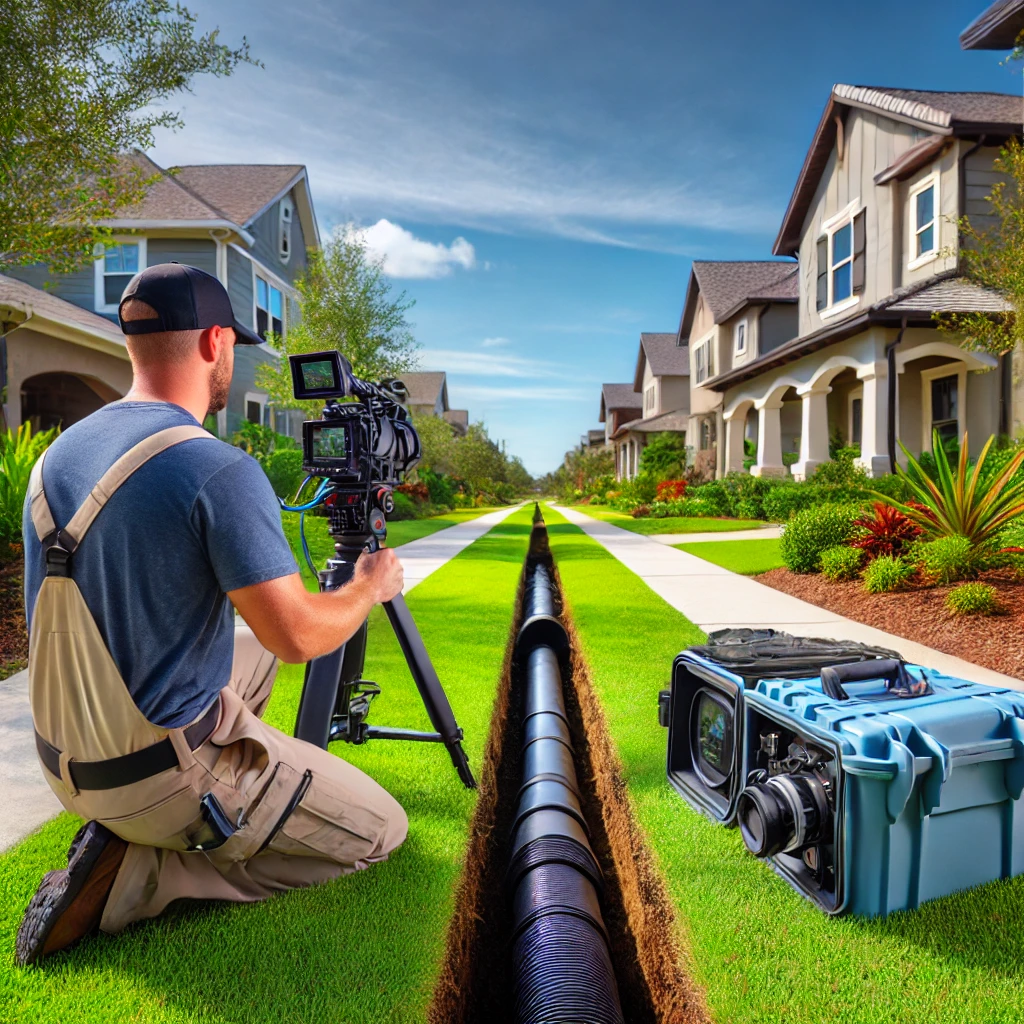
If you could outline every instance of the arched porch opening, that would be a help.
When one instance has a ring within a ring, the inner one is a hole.
[[[110,402],[122,397],[116,390],[94,377],[63,372],[47,372],[26,378],[21,385],[21,421],[31,423],[33,431],[46,430],[59,425],[63,429],[84,418]]]

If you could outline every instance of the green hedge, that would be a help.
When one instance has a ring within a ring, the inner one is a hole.
[[[800,573],[818,572],[821,554],[826,550],[844,544],[854,534],[853,522],[861,512],[861,506],[853,503],[835,504],[829,503],[796,512],[785,526],[781,539],[780,552],[787,567],[792,571]]]

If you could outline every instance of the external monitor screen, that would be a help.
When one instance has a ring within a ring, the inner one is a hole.
[[[348,447],[347,428],[343,426],[322,426],[312,430],[312,451],[315,459],[345,460],[348,455]]]
[[[707,690],[702,690],[697,694],[696,705],[695,767],[702,779],[714,788],[720,788],[728,779],[733,767],[733,710],[722,697]]]
[[[304,386],[310,390],[337,389],[333,365],[330,360],[317,360],[300,364]]]

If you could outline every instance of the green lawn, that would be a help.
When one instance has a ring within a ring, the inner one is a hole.
[[[780,554],[778,537],[760,539],[721,541],[709,541],[672,545],[677,548],[737,573],[745,575],[755,575],[780,567],[784,564]]]
[[[422,1022],[440,963],[475,796],[461,786],[442,745],[377,741],[361,747],[338,746],[335,751],[371,774],[394,794],[410,815],[409,839],[388,862],[321,887],[285,894],[255,906],[179,904],[158,920],[136,925],[120,936],[95,938],[33,970],[12,967],[14,935],[24,908],[44,870],[59,866],[79,821],[66,813],[0,858],[0,1021],[108,1024],[112,1022],[207,1024]],[[529,539],[532,508],[521,509],[419,585],[408,599],[465,735],[473,769],[479,769],[513,610],[515,593]],[[427,717],[381,609],[372,617],[366,677],[385,684],[371,717],[376,723],[428,729]],[[266,718],[286,731],[293,729],[303,668],[288,665],[281,669]]]
[[[757,528],[764,525],[763,521],[736,519],[688,517],[642,518],[636,519],[629,515],[608,508],[589,506],[575,506],[575,510],[583,512],[595,518],[642,535],[677,533],[722,532]]]
[[[459,510],[425,519],[403,520],[388,523],[387,544],[391,547],[397,547],[447,528],[476,518],[496,508],[481,508],[476,509]],[[327,558],[334,554],[334,543],[327,533],[328,520],[324,517],[307,515],[305,519],[305,534],[311,555],[318,568],[323,566]],[[285,533],[295,553],[304,581],[309,589],[317,589],[316,581],[310,572],[304,558],[299,539],[299,514],[282,512],[282,522]]]
[[[1024,876],[932,902],[917,912],[896,914],[884,920],[829,919],[745,851],[738,831],[716,826],[684,804],[665,779],[666,733],[657,725],[657,693],[668,681],[674,654],[704,635],[598,545],[549,509],[545,509],[552,549],[623,767],[633,807],[658,859],[692,953],[694,979],[705,988],[714,1021],[732,1024],[915,1024],[922,1021],[950,1024],[1006,1024],[1021,1021],[1024,997]]]

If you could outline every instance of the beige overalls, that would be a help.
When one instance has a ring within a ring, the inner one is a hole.
[[[257,901],[277,891],[323,882],[384,859],[407,835],[407,818],[401,806],[371,778],[336,756],[264,724],[259,718],[269,698],[278,662],[245,626],[237,628],[231,678],[219,694],[219,708],[196,720],[216,724],[207,739],[191,750],[188,729],[164,729],[150,723],[138,710],[73,579],[73,552],[111,495],[141,464],[174,444],[194,440],[215,441],[200,427],[182,426],[160,431],[129,450],[107,471],[57,539],[70,552],[71,576],[48,574],[41,585],[32,618],[29,663],[31,705],[39,750],[47,749],[59,775],[43,766],[47,781],[66,808],[87,820],[97,819],[130,844],[103,913],[101,930],[115,933],[134,921],[158,915],[175,898]],[[167,740],[178,763],[147,778],[110,788],[86,788],[90,764],[146,750]],[[218,848],[196,852],[197,840],[210,845],[199,802],[211,792],[237,830]],[[45,549],[57,530],[43,490],[41,457],[30,481],[31,517]]]

